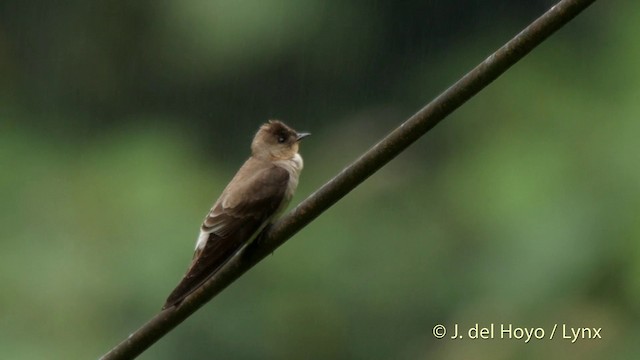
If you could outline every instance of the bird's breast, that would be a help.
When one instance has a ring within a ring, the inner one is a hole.
[[[277,160],[274,164],[286,170],[289,174],[289,180],[285,194],[285,202],[289,201],[293,195],[297,187],[300,173],[303,168],[303,160],[300,154],[296,153],[293,158],[284,160]]]

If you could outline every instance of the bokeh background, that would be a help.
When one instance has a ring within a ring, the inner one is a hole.
[[[220,191],[249,153],[249,143],[259,124],[272,117],[314,134],[301,147],[307,164],[292,207],[555,3],[549,0],[525,1],[266,1],[32,1],[2,0],[0,4],[0,353],[2,359],[96,359],[156,313],[189,264],[200,221]],[[640,2],[599,1],[378,173],[364,183],[139,358],[150,359],[636,359],[640,349],[640,46],[637,38]],[[601,340],[531,340],[436,340],[431,332],[436,323],[465,330],[477,323],[544,329],[548,335],[554,324],[601,329]]]

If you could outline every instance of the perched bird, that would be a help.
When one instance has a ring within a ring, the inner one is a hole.
[[[298,179],[303,166],[303,160],[298,152],[299,141],[310,134],[297,132],[280,121],[271,120],[259,128],[251,144],[252,153],[226,187],[205,218],[200,230],[192,262],[183,278],[167,299],[162,309],[177,305],[200,286],[245,245],[253,241],[265,227],[276,219],[289,203],[298,184]]]

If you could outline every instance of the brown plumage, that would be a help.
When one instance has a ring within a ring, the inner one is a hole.
[[[192,262],[184,277],[167,299],[162,309],[177,305],[215,273],[239,250],[254,239],[264,227],[274,220],[289,202],[297,186],[299,174],[303,167],[303,161],[298,153],[299,141],[309,134],[299,133],[278,121],[270,121],[260,127],[251,145],[252,155],[238,171],[217,200],[203,222]]]

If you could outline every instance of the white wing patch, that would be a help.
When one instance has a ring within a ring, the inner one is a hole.
[[[221,217],[218,217],[219,213],[215,213],[216,204],[212,210],[208,214],[202,227],[201,228],[196,245],[196,249],[203,249],[211,233],[215,233],[220,236],[224,237],[226,233],[225,229],[226,225]]]
[[[200,250],[204,249],[205,246],[207,241],[210,234],[209,232],[206,232],[202,230],[200,230],[200,233],[197,240],[196,246],[196,250]]]

